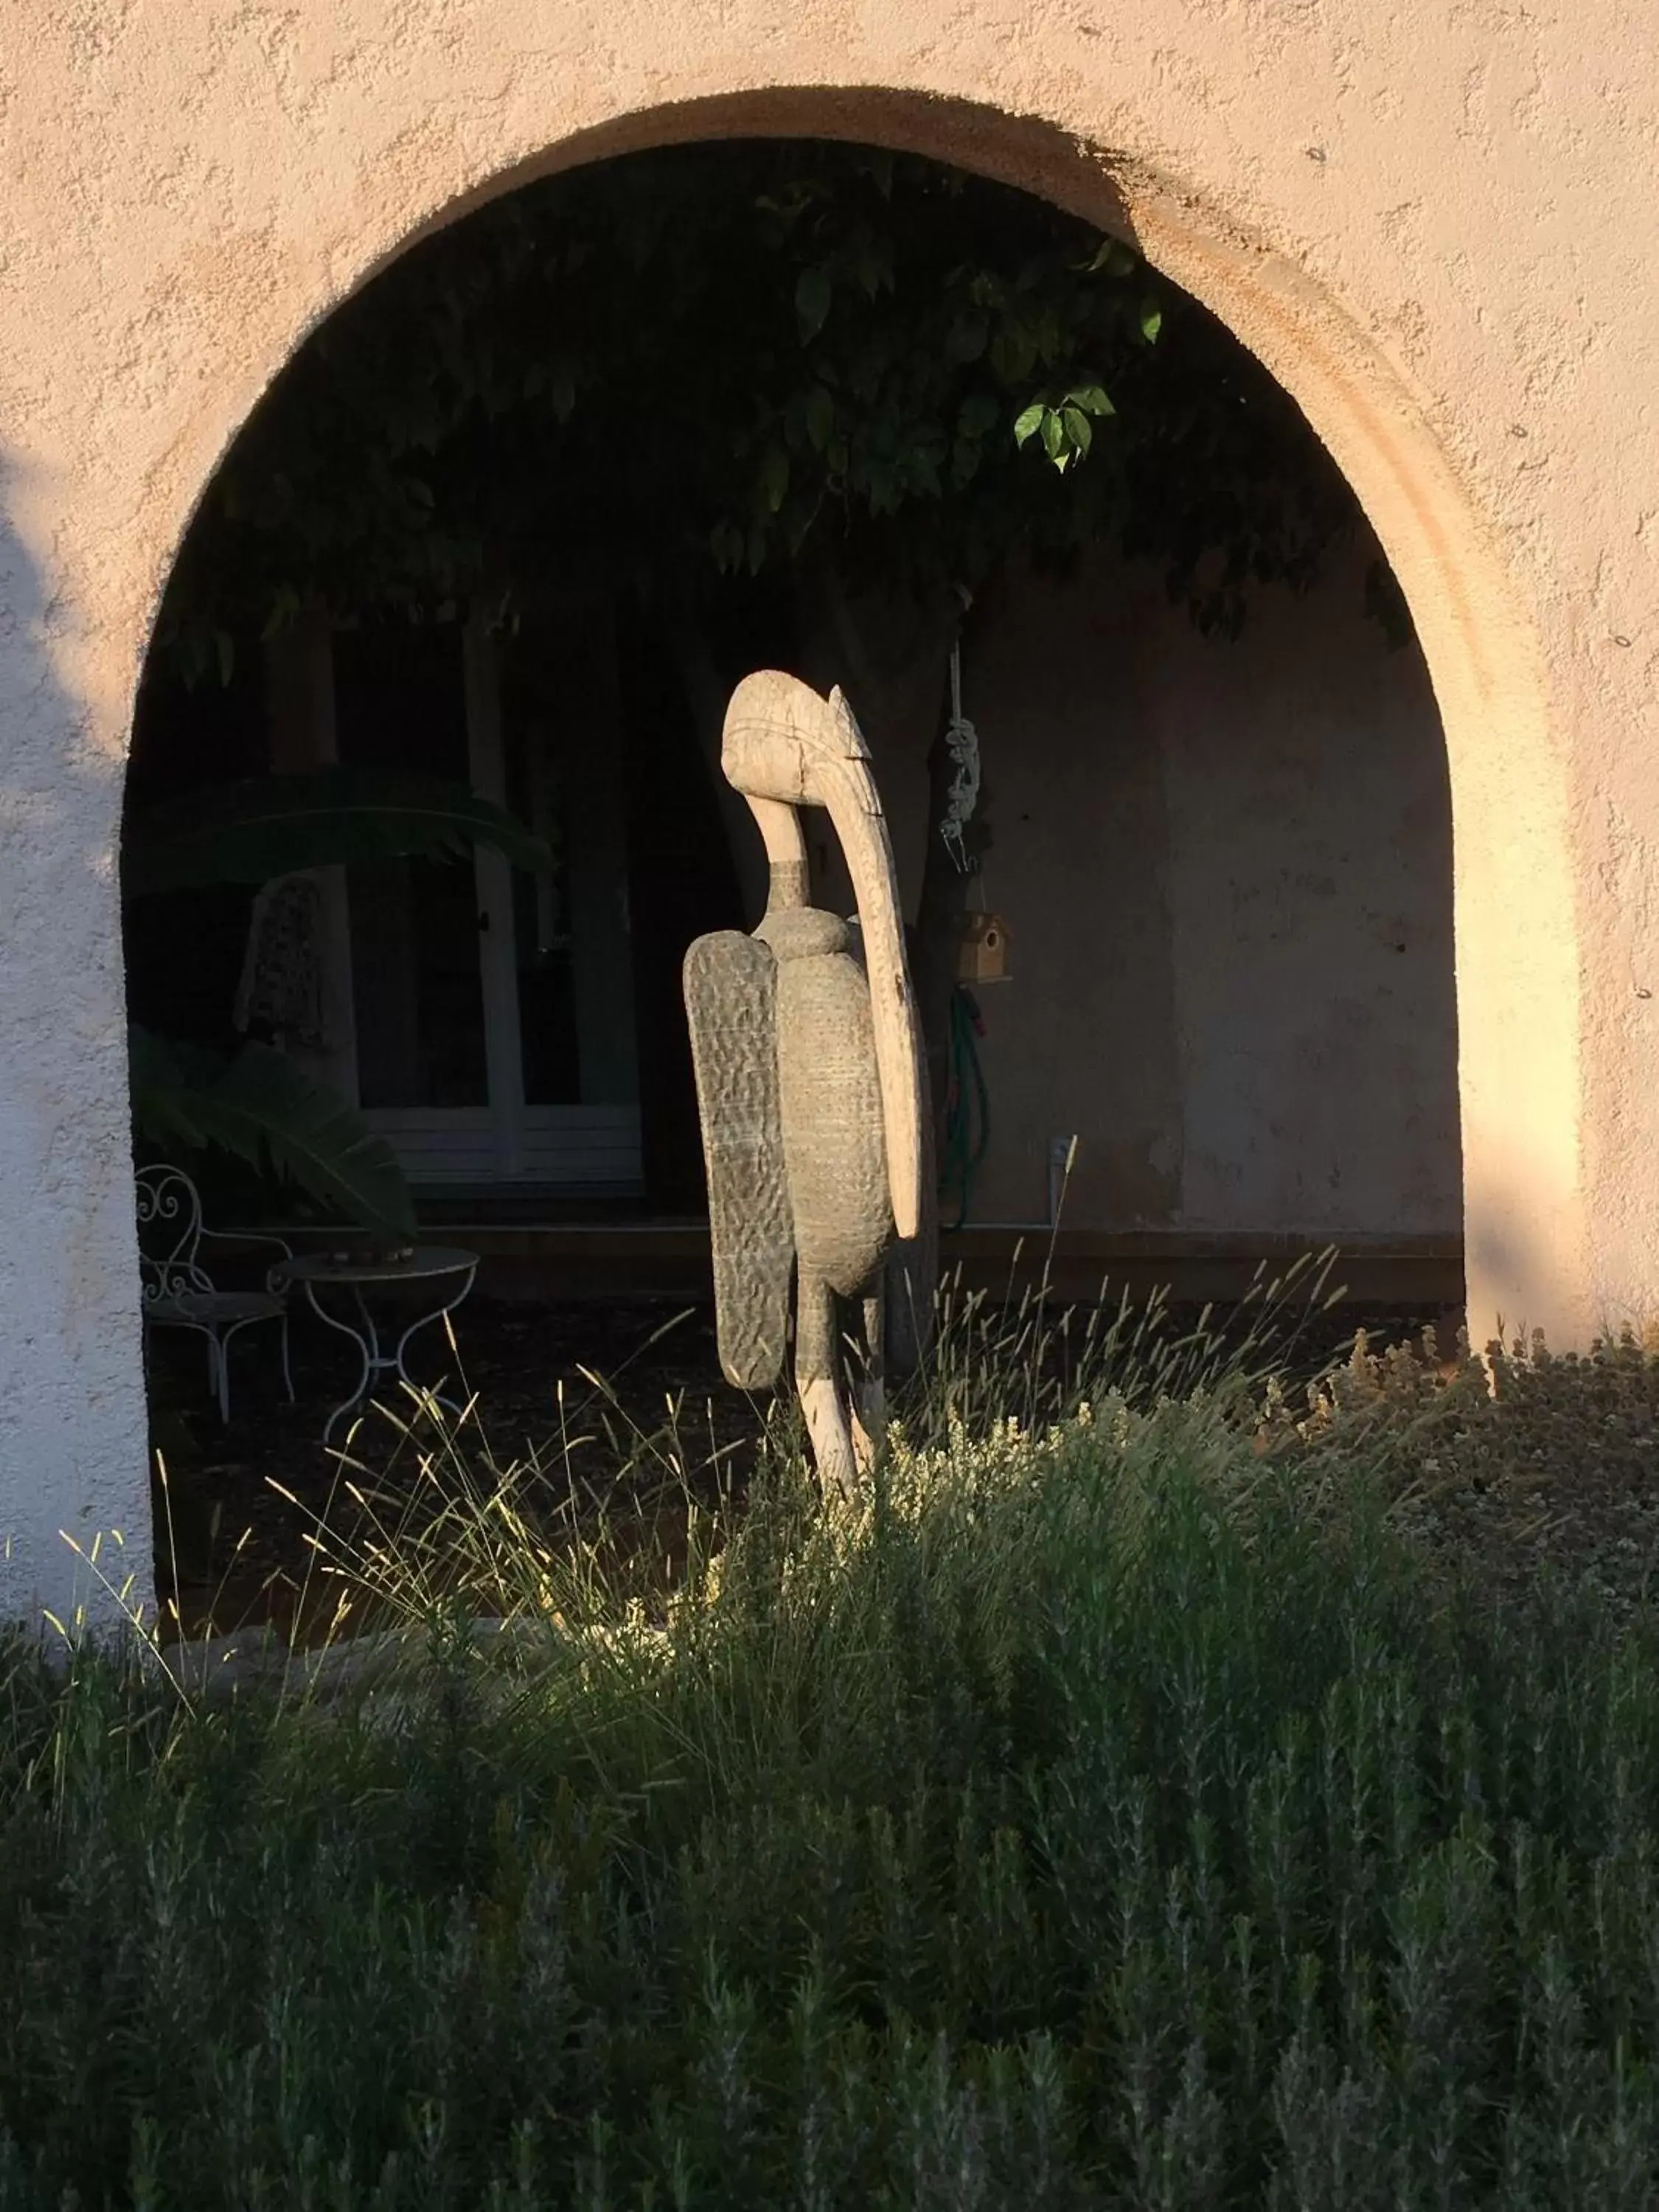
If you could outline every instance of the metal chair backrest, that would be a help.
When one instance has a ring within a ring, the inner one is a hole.
[[[187,1294],[211,1294],[216,1286],[198,1262],[198,1251],[204,1231],[200,1198],[193,1182],[180,1169],[161,1163],[137,1170],[137,1212],[143,1302],[146,1305]]]

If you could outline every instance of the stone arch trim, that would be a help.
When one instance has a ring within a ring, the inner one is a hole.
[[[743,91],[611,115],[483,176],[434,179],[435,193],[395,237],[358,236],[350,283],[325,299],[310,298],[255,368],[262,388],[327,313],[420,238],[538,176],[654,146],[724,137],[808,135],[879,143],[952,161],[1042,196],[1124,236],[1222,319],[1285,386],[1350,479],[1405,589],[1433,680],[1448,747],[1453,804],[1461,1112],[1471,1334],[1478,1343],[1501,1327],[1543,1328],[1553,1342],[1580,1342],[1593,1326],[1579,1182],[1578,951],[1565,763],[1552,734],[1539,643],[1486,518],[1402,378],[1351,315],[1291,258],[1152,163],[1099,149],[1039,118],[890,88],[797,85]],[[217,423],[213,459],[189,489],[191,513],[246,410]]]

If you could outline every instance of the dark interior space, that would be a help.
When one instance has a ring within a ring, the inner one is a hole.
[[[230,647],[225,666],[209,681],[190,682],[167,655],[152,655],[139,691],[125,793],[125,816],[214,784],[264,775],[269,767],[269,746],[260,655]],[[239,884],[188,889],[129,902],[124,928],[129,1018],[165,1034],[222,1048],[233,1042],[232,1011],[245,950],[252,891]]]

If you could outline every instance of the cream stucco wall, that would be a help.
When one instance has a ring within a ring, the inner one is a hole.
[[[17,1608],[65,1587],[57,1531],[141,1523],[146,1504],[112,860],[131,691],[162,579],[215,459],[302,333],[416,230],[532,169],[677,135],[801,129],[890,140],[976,166],[1116,223],[1227,320],[1291,389],[1360,492],[1412,602],[1447,733],[1455,841],[1461,1101],[1474,1327],[1503,1310],[1569,1341],[1650,1303],[1659,1226],[1659,1020],[1650,963],[1659,876],[1659,791],[1647,729],[1659,644],[1659,450],[1650,410],[1656,343],[1654,10],[1608,0],[1518,11],[1480,0],[1346,0],[1249,9],[1199,0],[317,0],[301,9],[222,0],[18,0],[0,56],[7,234],[0,362],[7,534],[0,551],[0,1518],[16,1531],[0,1596]]]
[[[1376,1237],[1456,1235],[1461,1206],[1449,803],[1444,742],[1419,654],[1389,647],[1363,611],[1358,561],[1346,561],[1306,599],[1262,592],[1240,641],[1200,640],[1147,568],[1102,561],[1066,586],[1028,583],[1013,596],[970,664],[968,708],[980,729],[993,839],[983,891],[1013,931],[1013,980],[979,994],[988,1033],[980,1049],[992,1100],[992,1143],[974,1193],[974,1218],[1030,1221],[1046,1213],[1050,1138],[1079,1139],[1065,1209],[1071,1227]],[[896,793],[905,875],[916,878],[915,774]]]
[[[990,1096],[990,1144],[971,1192],[972,1221],[1030,1224],[1047,1218],[1052,1141],[1079,1139],[1063,1213],[1068,1228],[1379,1239],[1457,1237],[1462,1206],[1448,754],[1426,670],[1414,645],[1395,649],[1364,610],[1364,538],[1343,548],[1313,592],[1256,591],[1240,639],[1200,638],[1151,566],[1097,555],[1063,584],[1024,576],[973,634],[963,701],[979,732],[991,848],[975,898],[1000,913],[1013,934],[1012,979],[978,992],[987,1033],[979,1048]],[[890,821],[907,912],[915,917],[928,838],[927,755],[939,707],[939,671],[921,665],[912,681],[879,689],[866,717]],[[839,668],[833,637],[814,652],[808,674],[827,685]],[[850,905],[852,893],[841,869],[825,872],[817,895]]]
[[[1170,660],[1171,677],[1155,696],[1170,857],[1169,890],[1182,1103],[1181,1222],[1189,1229],[1275,1227],[1317,1237],[1455,1235],[1462,1207],[1449,808],[1444,744],[1420,658],[1411,649],[1393,653],[1360,611],[1358,579],[1347,574],[1298,605],[1276,595],[1238,644]]]

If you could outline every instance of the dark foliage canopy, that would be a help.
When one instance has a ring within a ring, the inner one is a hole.
[[[786,564],[974,589],[1019,554],[1050,561],[1100,537],[1159,562],[1202,628],[1237,629],[1252,581],[1305,585],[1356,512],[1349,489],[1284,392],[1206,311],[1157,277],[1127,246],[1028,196],[927,161],[823,143],[748,141],[657,151],[574,171],[516,191],[417,245],[328,320],[276,381],[214,482],[170,591],[163,635],[190,671],[209,667],[234,633],[276,626],[300,605],[431,608],[480,591],[598,577],[684,605]]]

